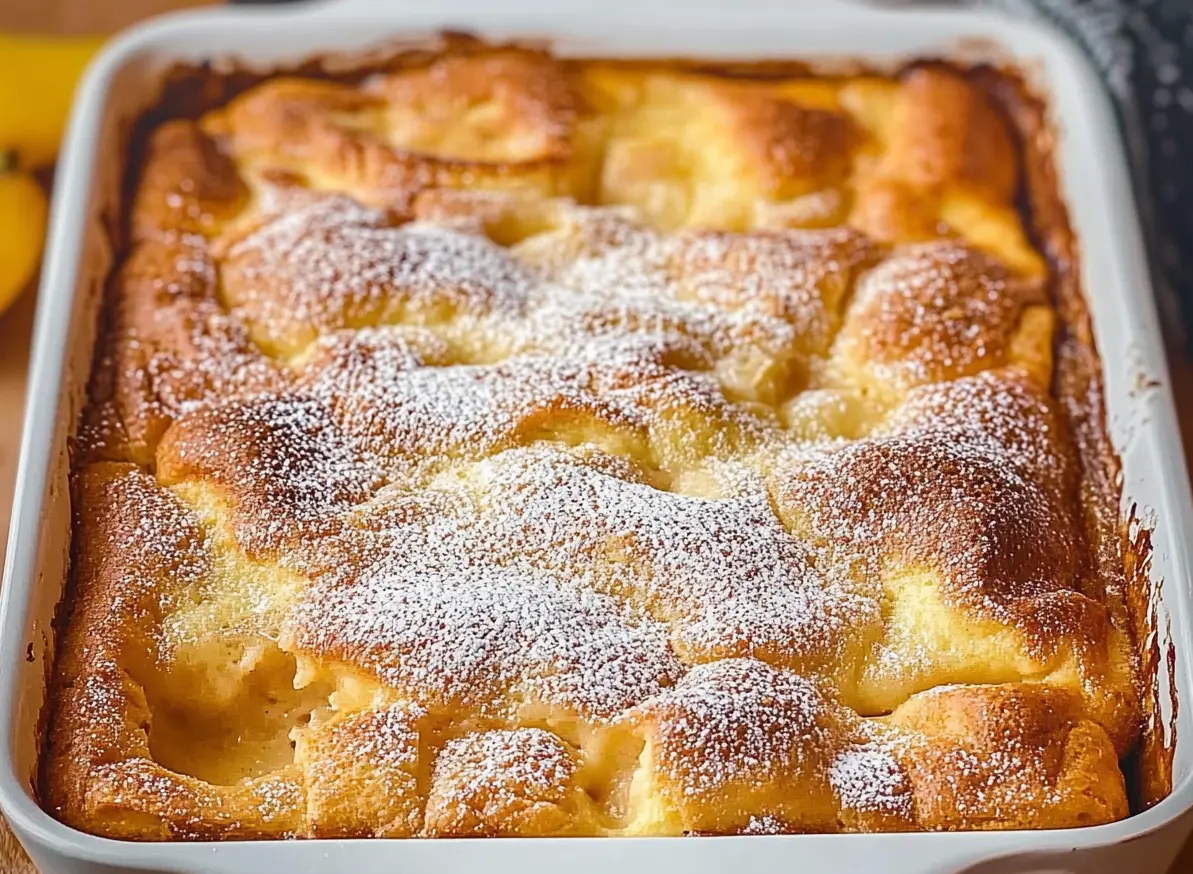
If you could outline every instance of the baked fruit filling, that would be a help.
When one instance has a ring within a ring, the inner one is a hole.
[[[737,78],[660,65],[563,60],[535,50],[453,42],[359,82],[270,78],[199,118],[168,120],[149,132],[75,458],[75,563],[42,778],[47,806],[69,825],[127,839],[732,834],[1069,827],[1113,821],[1129,813],[1120,761],[1138,741],[1141,696],[1120,579],[1101,572],[1086,530],[1078,460],[1052,392],[1055,326],[1048,266],[1029,240],[1020,210],[1020,147],[994,99],[962,69],[920,64],[897,76]]]

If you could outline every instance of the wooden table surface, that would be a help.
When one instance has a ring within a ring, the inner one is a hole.
[[[214,0],[0,0],[0,30],[87,34],[112,32],[150,15],[182,7],[201,5]],[[10,505],[17,463],[21,412],[25,394],[25,384],[34,307],[34,295],[30,289],[0,319],[0,554],[4,549],[10,513]],[[1181,420],[1186,458],[1193,458],[1193,366],[1170,347],[1171,380]],[[0,874],[37,874],[4,824],[0,820]],[[1171,873],[1193,874],[1193,843],[1191,839]]]

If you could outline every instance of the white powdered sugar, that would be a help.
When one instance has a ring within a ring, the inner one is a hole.
[[[304,199],[293,211],[267,216],[258,228],[230,245],[221,271],[225,297],[257,337],[287,355],[297,355],[322,332],[395,322],[430,327],[451,339],[454,363],[477,363],[512,351],[599,362],[610,354],[672,361],[689,370],[713,369],[723,359],[747,366],[749,361],[771,359],[789,369],[795,360],[826,351],[851,274],[872,252],[864,238],[852,231],[765,232],[749,237],[695,232],[662,236],[607,210],[570,207],[570,224],[507,251],[466,229],[416,221],[393,228],[384,214],[338,195]],[[734,385],[733,390],[750,394],[758,386]]]
[[[236,497],[231,511],[237,520],[236,533],[243,547],[252,552],[277,550],[289,543],[326,534],[328,520],[362,502],[386,480],[383,471],[337,431],[324,404],[301,395],[265,396],[204,410],[181,420],[165,446],[160,473],[173,478],[199,477],[230,489]]]
[[[860,280],[849,312],[854,328],[845,336],[861,345],[861,356],[877,374],[896,384],[916,385],[1002,364],[1023,304],[1043,301],[1032,285],[1009,278],[996,263],[959,245],[940,242],[907,247],[873,269]]]
[[[491,365],[459,365],[451,367],[402,367],[375,354],[371,361],[356,368],[323,371],[311,384],[316,394],[336,406],[342,426],[375,454],[402,457],[431,457],[438,453],[485,454],[510,443],[531,417],[553,415],[567,421],[570,414],[604,422],[611,428],[644,428],[646,412],[630,398],[612,397],[619,361],[583,362],[544,356],[519,356]],[[345,394],[345,383],[362,388],[354,395]],[[685,382],[694,395],[699,383],[694,378]],[[633,360],[626,365],[644,370],[646,365]]]
[[[877,742],[845,748],[833,761],[830,769],[829,780],[840,806],[844,809],[865,813],[896,814],[910,819],[912,804],[911,790],[903,771],[892,752]]]
[[[692,232],[663,236],[609,214],[581,213],[579,253],[570,237],[557,244],[550,236],[534,242],[525,254],[543,261],[550,280],[598,300],[621,299],[665,317],[673,313],[686,320],[706,323],[701,333],[740,342],[754,333],[775,351],[785,343],[823,351],[827,344],[835,316],[835,305],[843,297],[853,269],[870,253],[865,238],[849,230],[756,233],[750,236]],[[564,254],[572,257],[560,264],[556,261]]]
[[[875,432],[874,437],[897,436],[941,443],[962,444],[988,453],[991,464],[1011,467],[1024,479],[1050,485],[1058,485],[1069,472],[1061,447],[1062,438],[1053,414],[1043,394],[1025,379],[1016,381],[1001,374],[982,373],[975,376],[918,387],[910,392],[906,401]]]
[[[832,706],[808,678],[749,659],[727,659],[693,668],[677,685],[644,703],[632,717],[644,723],[651,739],[656,769],[669,781],[667,791],[683,797],[699,798],[722,792],[733,784],[765,784],[790,792],[824,791],[824,773],[840,734]]]
[[[787,830],[782,821],[771,815],[765,815],[759,816],[751,815],[746,825],[740,832],[744,835],[777,835],[782,834]]]
[[[430,807],[460,805],[466,808],[477,804],[482,815],[499,816],[519,801],[551,801],[561,797],[577,771],[577,763],[563,742],[553,733],[536,728],[513,730],[496,730],[473,733],[448,741],[437,758],[432,778]]]
[[[441,322],[459,314],[521,313],[533,274],[483,237],[428,223],[411,223],[391,228],[384,213],[341,196],[313,199],[307,206],[273,217],[229,247],[222,271],[225,293],[234,313],[239,313],[288,352],[299,351],[315,333],[390,320]]]
[[[429,706],[466,708],[483,715],[501,716],[512,701],[529,700],[576,712],[589,719],[607,719],[676,678],[682,671],[667,645],[666,627],[637,618],[614,599],[561,584],[491,570],[462,568],[449,575],[420,566],[422,557],[414,555],[408,565],[392,559],[382,568],[365,568],[357,582],[340,587],[314,586],[292,616],[296,644],[334,657],[343,654],[404,694]]]
[[[317,575],[296,620],[298,644],[359,659],[389,683],[454,697],[507,686],[521,678],[533,694],[611,715],[680,675],[667,639],[689,660],[752,654],[797,665],[830,664],[844,646],[878,620],[878,600],[814,570],[805,548],[778,524],[763,489],[720,500],[666,492],[626,477],[609,461],[538,447],[511,450],[441,477],[435,490],[399,496],[392,506],[384,493],[372,509],[381,521],[365,523],[367,536],[345,535],[311,563],[329,570]],[[341,564],[351,556],[358,564],[345,573]]]
[[[514,450],[481,463],[478,473],[484,517],[495,529],[495,539],[536,567],[587,577],[592,585],[617,591],[673,625],[676,645],[692,655],[765,653],[799,663],[823,658],[877,611],[877,605],[842,582],[816,572],[805,546],[784,530],[771,509],[763,488],[730,498],[710,499],[661,491],[644,483],[629,481],[550,451]]]

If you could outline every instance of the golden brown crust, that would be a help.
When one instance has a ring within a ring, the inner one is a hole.
[[[530,189],[544,193],[583,197],[591,179],[589,133],[583,118],[583,102],[569,71],[555,59],[540,53],[498,50],[445,56],[426,67],[378,75],[359,88],[339,83],[277,78],[233,100],[225,110],[207,115],[203,126],[250,170],[286,170],[306,176],[309,183],[353,191],[367,201],[405,207],[416,193],[429,188],[463,188]]]
[[[1127,815],[1125,791],[1115,749],[1101,727],[1082,719],[1076,697],[1064,691],[1009,684],[997,687],[945,688],[911,698],[886,721],[909,732],[911,738],[899,755],[916,801],[917,815],[936,829],[1049,828],[1109,822]],[[997,769],[974,768],[974,761],[993,759],[1000,763]]]
[[[192,120],[170,120],[149,132],[130,217],[132,245],[116,277],[78,454],[73,612],[61,645],[44,776],[48,808],[76,827],[125,839],[827,832],[1078,826],[1127,815],[1120,764],[1140,735],[1137,665],[1116,572],[1091,522],[1087,455],[1053,360],[1053,333],[1071,329],[1048,293],[1050,277],[1016,207],[1023,174],[1012,129],[976,73],[922,64],[897,77],[727,76],[678,66],[559,60],[539,50],[450,42],[442,52],[413,54],[365,77],[268,79]]]
[[[204,408],[184,417],[167,431],[158,446],[156,472],[158,482],[165,486],[197,480],[218,491],[238,544],[251,557],[263,557],[301,539],[326,535],[325,521],[362,502],[385,481],[382,472],[358,452],[337,431],[329,411],[319,401],[298,397],[282,400],[262,397],[226,406]],[[319,471],[318,478],[301,474],[302,469]]]
[[[643,761],[630,794],[649,814],[637,826],[643,833],[722,832],[744,829],[755,818],[764,814],[782,822],[786,831],[835,831],[838,805],[829,774],[836,752],[849,743],[844,714],[807,678],[749,659],[724,659],[694,668],[673,688],[643,703],[631,717],[645,742]]]
[[[528,729],[475,732],[447,742],[436,760],[426,807],[426,833],[430,836],[545,836],[583,833],[584,817],[592,803],[576,780],[580,770],[575,751],[553,733],[532,728]]]
[[[154,632],[173,599],[187,597],[186,588],[207,577],[212,570],[207,538],[195,518],[180,502],[135,465],[102,462],[81,470],[76,479],[76,584],[78,593],[71,623],[58,660],[58,718],[52,730],[47,768],[62,778],[49,781],[47,803],[68,821],[92,823],[97,831],[124,838],[225,837],[294,834],[301,824],[302,786],[283,770],[234,786],[218,786],[168,770],[156,761],[149,732],[155,717],[150,695],[159,701],[186,690],[164,691],[180,679],[156,674],[159,643]]]
[[[110,308],[111,322],[92,393],[92,402],[84,418],[83,438],[90,452],[108,458],[151,464],[156,445],[179,414],[208,398],[261,391],[286,385],[288,375],[254,345],[244,324],[230,316],[218,300],[216,265],[210,253],[196,239],[150,239],[136,244],[121,268]]]
[[[148,139],[142,175],[132,213],[132,235],[134,239],[191,234],[210,234],[225,220],[240,212],[249,196],[248,189],[238,172],[234,161],[222,151],[192,121],[176,120],[159,126]]]
[[[938,67],[919,67],[907,72],[901,83],[901,95],[893,111],[890,151],[887,161],[891,174],[914,186],[927,189],[952,184],[975,188],[993,202],[1009,202],[1016,193],[1018,171],[1014,145],[1008,127],[990,97],[954,71]]]
[[[1040,285],[1014,279],[995,261],[971,250],[949,244],[932,243],[902,249],[860,280],[837,342],[835,366],[841,369],[844,380],[853,376],[875,392],[896,392],[901,388],[956,379],[1013,363],[1031,371],[1041,384],[1047,384],[1051,371],[1049,343],[1053,320]]]
[[[420,734],[424,713],[397,705],[338,716],[311,725],[296,734],[295,760],[301,765],[306,792],[306,817],[312,836],[323,838],[376,837],[409,837],[420,833],[423,817],[423,796],[427,769]]]

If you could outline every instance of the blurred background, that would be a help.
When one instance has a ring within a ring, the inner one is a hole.
[[[41,33],[82,34],[86,35],[111,33],[148,16],[175,8],[209,5],[220,0],[174,0],[0,0],[0,26],[8,30]]]

